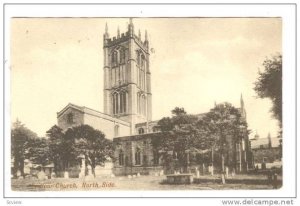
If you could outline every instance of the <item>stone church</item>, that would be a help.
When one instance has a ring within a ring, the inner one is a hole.
[[[144,38],[141,37],[140,30],[136,36],[134,25],[130,17],[127,31],[121,34],[118,28],[117,36],[110,38],[108,31],[108,26],[106,25],[103,37],[103,42],[104,64],[103,68],[104,74],[104,86],[103,90],[104,96],[104,113],[86,107],[69,104],[59,112],[57,114],[58,126],[65,130],[71,127],[83,124],[89,125],[103,132],[108,139],[112,139],[116,146],[115,155],[117,160],[113,166],[113,173],[116,175],[139,174],[151,174],[152,172],[161,171],[162,167],[160,163],[160,159],[153,152],[151,145],[151,139],[155,133],[160,132],[156,126],[158,121],[152,121],[152,106],[151,75],[149,57],[149,43],[146,30]],[[244,107],[240,112],[245,113]]]

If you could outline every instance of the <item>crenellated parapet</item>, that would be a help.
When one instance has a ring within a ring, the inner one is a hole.
[[[128,41],[129,39],[133,39],[144,51],[148,53],[149,45],[147,33],[147,31],[145,31],[145,36],[144,41],[141,37],[141,33],[140,30],[137,36],[134,31],[134,26],[132,22],[132,20],[130,20],[130,24],[128,26],[128,31],[127,31],[124,33],[120,33],[119,27],[117,33],[117,34],[118,35],[111,38],[109,37],[108,28],[107,24],[106,23],[105,32],[103,36],[104,44],[104,48],[112,47],[120,44],[121,43]]]

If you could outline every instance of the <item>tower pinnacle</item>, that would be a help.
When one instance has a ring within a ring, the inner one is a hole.
[[[129,20],[128,31],[131,37],[135,36],[134,35],[134,27],[133,22],[131,17]]]

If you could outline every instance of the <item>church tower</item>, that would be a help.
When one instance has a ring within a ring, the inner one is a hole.
[[[152,117],[152,105],[151,82],[151,75],[149,67],[149,45],[147,31],[145,31],[145,37],[142,41],[140,30],[137,37],[131,17],[127,31],[121,34],[118,27],[117,36],[110,38],[109,36],[107,23],[105,28],[105,32],[103,36],[104,62],[104,112],[111,116],[125,121],[131,123],[131,134],[134,134],[135,128],[135,124],[145,122],[151,121]]]

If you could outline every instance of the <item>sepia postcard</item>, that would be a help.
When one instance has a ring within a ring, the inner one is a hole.
[[[217,15],[211,6],[202,14],[191,9],[192,15],[176,15],[174,10],[166,16],[160,10],[150,16],[150,8],[142,7],[139,16],[135,10],[117,14],[110,9],[98,14],[82,15],[80,11],[76,15],[48,15],[13,15],[7,20],[10,35],[5,37],[9,53],[9,80],[9,106],[8,129],[5,134],[6,188],[10,194],[30,194],[30,197],[58,194],[66,196],[60,192],[88,192],[92,194],[103,192],[103,196],[118,196],[123,191],[132,192],[130,197],[142,191],[156,192],[154,196],[160,191],[165,196],[170,196],[164,192],[181,191],[180,196],[199,196],[195,192],[227,191],[233,196],[240,191],[249,190],[249,196],[256,196],[260,190],[264,194],[278,194],[291,188],[290,181],[295,165],[285,155],[286,145],[294,145],[294,136],[287,136],[286,130],[293,128],[293,119],[287,120],[283,106],[286,89],[295,88],[290,78],[295,70],[283,66],[288,59],[284,47],[286,13],[276,13],[276,5],[260,13],[250,7],[249,15],[243,16],[240,12]],[[102,11],[115,6],[95,5]],[[288,102],[286,106],[293,108],[294,103]],[[286,6],[285,12],[294,7]]]

